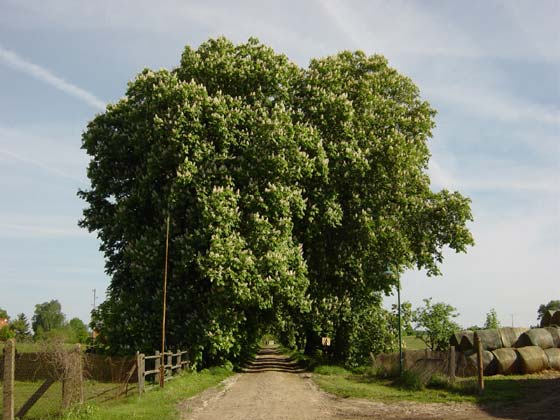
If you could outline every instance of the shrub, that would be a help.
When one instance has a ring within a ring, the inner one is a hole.
[[[424,389],[425,385],[422,380],[421,376],[414,372],[409,370],[405,370],[399,378],[396,379],[395,384],[401,388],[409,390],[413,390],[416,391]]]
[[[349,373],[346,369],[340,366],[334,365],[320,365],[314,368],[314,373],[316,373],[322,375],[334,376],[335,375],[348,375]]]

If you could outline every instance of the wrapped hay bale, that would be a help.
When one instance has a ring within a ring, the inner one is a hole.
[[[544,351],[548,359],[548,367],[549,369],[560,370],[560,348],[551,348],[544,350]]]
[[[497,363],[494,354],[490,351],[484,349],[482,353],[483,359],[483,371],[484,375],[489,376],[496,375],[498,371]],[[474,372],[475,376],[478,369],[477,352],[467,356],[468,372]]]
[[[472,337],[470,341],[472,342],[472,338],[474,335],[473,331],[467,330],[463,330],[461,331],[455,332],[450,338],[450,346],[454,347],[459,351],[464,351],[462,350],[461,349],[461,343],[464,336],[468,336]]]
[[[527,331],[522,334],[521,335],[514,346],[520,348],[518,347],[538,346],[543,349],[552,348],[554,344],[553,339],[551,333],[547,329],[543,328],[535,328]]]
[[[479,338],[482,345],[483,350],[491,351],[500,348],[504,347],[502,341],[499,331],[496,329],[488,329],[484,330],[480,330],[475,333]]]
[[[553,347],[560,348],[560,327],[556,326],[549,326],[551,327],[546,327],[546,330],[549,331],[552,337],[553,341]]]
[[[496,361],[497,373],[505,375],[519,373],[519,366],[518,355],[515,349],[509,348],[501,348],[493,351],[494,356]]]
[[[521,373],[526,374],[530,374],[539,372],[548,368],[549,364],[548,358],[545,352],[541,347],[537,346],[528,346],[526,347],[517,348],[516,350],[519,356],[519,361]]]
[[[501,338],[502,342],[504,348],[510,348],[515,347],[515,345],[521,335],[529,329],[527,328],[521,328],[505,327],[498,330]]]
[[[460,352],[466,352],[473,349],[474,347],[474,333],[473,331],[465,330],[467,331],[463,331],[464,335],[462,335],[459,347]]]
[[[559,311],[555,311],[551,318],[550,325],[553,325],[560,326],[560,309]]]
[[[554,311],[549,310],[545,311],[542,318],[541,319],[541,328],[546,327],[551,325],[552,319],[555,312],[555,311]]]
[[[449,342],[451,347],[455,347],[458,349],[460,346],[461,340],[463,335],[463,331],[459,331],[452,334],[452,335]]]

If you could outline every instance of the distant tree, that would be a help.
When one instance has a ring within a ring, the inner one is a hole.
[[[10,326],[6,325],[1,328],[0,329],[0,341],[4,341],[6,340],[14,337],[14,333],[13,332],[9,327]]]
[[[35,338],[42,338],[45,334],[52,330],[59,329],[63,327],[65,323],[65,316],[62,312],[60,303],[56,300],[52,300],[50,301],[35,305],[35,311],[32,320],[32,327],[35,334]]]
[[[472,331],[477,331],[483,329],[483,328],[477,325],[473,325],[469,327],[466,329]]]
[[[0,308],[0,319],[9,319],[9,318],[8,314],[6,310],[2,308]]]
[[[17,314],[17,318],[10,323],[10,328],[14,333],[16,340],[25,340],[31,336],[30,327],[29,323],[24,313]]]
[[[485,329],[496,329],[501,327],[501,324],[499,320],[496,312],[494,308],[492,308],[486,315],[486,320],[484,326]]]
[[[551,300],[545,305],[546,304],[541,304],[538,309],[538,315],[537,319],[540,321],[544,315],[546,311],[552,310],[550,311],[560,310],[560,300]]]
[[[414,312],[414,319],[418,328],[417,336],[424,341],[431,350],[444,350],[449,347],[449,340],[451,335],[456,331],[460,329],[459,325],[451,319],[459,315],[455,307],[441,302],[432,304],[432,298],[423,299],[425,305]]]
[[[415,334],[414,329],[412,325],[413,319],[413,315],[412,304],[407,301],[401,303],[401,327],[403,336],[409,336]],[[392,308],[392,313],[395,321],[395,329],[398,333],[398,305],[393,303]]]
[[[85,343],[89,336],[87,328],[84,322],[76,317],[71,319],[68,323],[67,327],[70,333],[69,336],[73,343]]]

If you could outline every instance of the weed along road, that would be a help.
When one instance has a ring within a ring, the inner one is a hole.
[[[179,407],[182,420],[261,420],[362,419],[400,419],[420,420],[449,419],[471,420],[494,419],[547,419],[552,412],[547,409],[539,415],[539,407],[528,416],[528,412],[513,410],[497,411],[485,410],[472,403],[424,403],[408,401],[384,402],[351,398],[340,398],[321,391],[311,379],[311,374],[304,371],[293,361],[280,353],[276,347],[268,346],[261,350],[254,361],[246,367],[244,371],[229,378],[218,387],[207,391],[181,403]]]

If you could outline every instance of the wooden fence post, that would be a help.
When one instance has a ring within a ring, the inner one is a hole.
[[[144,354],[140,353],[137,351],[136,355],[138,383],[138,392],[139,396],[141,396],[144,390],[144,386],[145,376],[144,378],[145,365]]]
[[[83,403],[83,369],[81,348],[80,344],[77,344],[72,351],[69,352],[67,356],[65,370],[65,376],[63,379],[63,385],[62,389],[63,393],[63,407],[67,408],[76,403]]]
[[[15,366],[15,339],[10,339],[6,341],[4,349],[4,364],[3,387],[3,399],[2,420],[14,420],[14,388]]]
[[[172,353],[169,353],[167,356],[167,361],[166,365],[170,366],[170,376],[172,376],[173,372],[172,365],[173,367],[172,361],[172,357],[173,359]]]
[[[76,367],[75,374],[76,386],[79,391],[78,397],[78,401],[80,404],[84,402],[83,374],[83,356],[81,346],[80,344],[76,344],[75,349]]]
[[[158,385],[160,382],[160,375],[161,359],[160,352],[156,350],[155,355],[156,356],[157,356],[155,360],[155,367],[154,369],[158,371],[155,375],[155,381]]]
[[[484,374],[483,355],[482,344],[478,336],[475,332],[474,338],[476,351],[477,351],[478,378],[478,384],[479,392],[481,395],[484,391]]]
[[[182,370],[182,358],[181,351],[179,348],[177,351],[177,361],[178,371],[181,372]]]
[[[451,381],[454,381],[456,376],[456,350],[455,346],[450,346],[449,353],[449,376]]]

